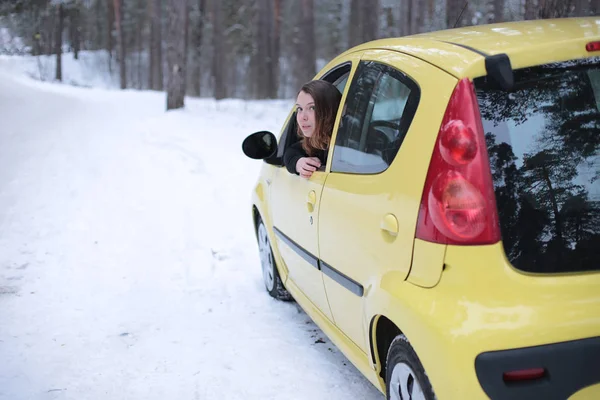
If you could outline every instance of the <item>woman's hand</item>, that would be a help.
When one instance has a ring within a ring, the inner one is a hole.
[[[320,160],[316,157],[302,157],[297,161],[296,165],[296,169],[300,176],[307,179],[311,177],[314,171],[320,168],[321,164]]]

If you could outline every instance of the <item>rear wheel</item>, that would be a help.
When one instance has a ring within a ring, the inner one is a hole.
[[[259,220],[257,232],[258,240],[258,244],[261,263],[263,280],[267,292],[273,297],[279,300],[288,301],[292,299],[291,295],[289,293],[285,288],[280,278],[270,242],[268,236],[266,228],[262,220]]]
[[[412,347],[404,335],[399,335],[393,341],[388,352],[386,367],[386,391],[388,400],[435,400],[435,396],[431,385],[422,365]]]

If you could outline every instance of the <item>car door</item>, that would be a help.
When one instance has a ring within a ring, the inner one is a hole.
[[[415,173],[415,166],[429,162],[416,162],[416,157],[402,145],[410,131],[416,141],[421,125],[415,127],[414,119],[423,92],[417,82],[426,81],[428,74],[440,74],[439,70],[429,64],[400,53],[379,50],[365,53],[352,80],[335,140],[329,175],[322,192],[319,225],[319,238],[320,254],[326,292],[336,325],[364,352],[368,353],[366,300],[369,295],[369,288],[379,284],[384,273],[393,273],[399,282],[405,279],[410,269],[415,232],[423,184]],[[427,90],[435,91],[432,84],[426,84]],[[421,121],[432,120],[423,115]]]
[[[273,226],[279,252],[284,263],[284,267],[288,272],[287,286],[294,285],[329,319],[333,320],[325,292],[319,261],[318,234],[318,219],[322,189],[328,175],[324,165],[321,170],[315,172],[308,180],[294,174],[290,174],[284,167],[280,168],[275,172],[270,189],[270,198]],[[360,54],[355,54],[348,57],[320,78],[334,83],[343,94],[349,76],[360,58]],[[291,115],[290,122],[292,129],[287,129],[287,134],[294,134],[295,116]]]

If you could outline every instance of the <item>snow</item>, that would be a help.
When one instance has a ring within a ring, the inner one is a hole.
[[[18,37],[14,37],[11,33],[7,28],[0,25],[0,52],[11,54],[21,54],[25,50],[25,46],[22,39]],[[2,22],[2,18],[0,15],[0,22]]]
[[[64,53],[61,59],[64,83],[73,86],[96,88],[115,89],[119,88],[118,66],[113,58],[111,63],[108,51],[80,51],[76,61],[73,53]],[[24,74],[36,80],[47,81],[54,81],[56,74],[56,55],[45,55],[37,56],[25,55],[17,57],[0,55],[0,62],[4,71],[20,75]],[[112,68],[108,65],[112,64]]]
[[[278,132],[293,102],[186,99],[186,110],[166,112],[164,93],[81,88],[32,80],[28,75],[30,57],[0,57],[0,358],[0,399],[365,399],[382,399],[382,395],[364,378],[295,304],[275,301],[264,291],[250,213],[250,194],[262,163],[243,156],[240,143],[248,133],[265,129]],[[74,70],[76,63],[65,63],[64,77],[75,76],[88,86],[98,86],[104,77],[85,79],[93,73]]]

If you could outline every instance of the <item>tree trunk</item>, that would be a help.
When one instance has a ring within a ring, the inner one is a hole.
[[[274,86],[273,49],[273,35],[274,27],[273,4],[272,0],[258,0],[258,18],[257,25],[258,29],[256,41],[256,54],[254,58],[256,65],[254,69],[256,74],[257,92],[257,97],[261,99],[268,98],[272,95]]]
[[[94,28],[95,32],[93,32],[91,42],[92,40],[92,49],[94,50],[105,49],[102,33],[104,31],[103,27],[104,21],[105,23],[103,12],[103,2],[99,1],[95,1],[95,7],[93,16],[95,25]]]
[[[201,95],[201,83],[202,77],[201,62],[204,24],[206,11],[206,0],[198,0],[198,4],[199,16],[197,21],[192,30],[192,37],[191,41],[193,58],[192,77],[191,87],[192,86],[194,95],[199,96]]]
[[[568,16],[569,11],[574,0],[539,0],[539,17],[547,19],[548,18],[557,18],[564,17]]]
[[[274,0],[274,5],[273,26],[274,24],[273,34],[271,39],[272,49],[272,80],[271,91],[269,94],[269,98],[277,98],[278,94],[280,69],[280,42],[281,32],[282,10],[282,0]]]
[[[55,46],[56,60],[56,80],[62,81],[62,39],[64,19],[64,9],[62,3],[57,6],[57,17],[56,40]]]
[[[137,74],[136,83],[139,90],[143,90],[143,78],[142,80],[143,72],[143,67],[142,53],[144,49],[144,45],[142,37],[142,33],[146,22],[144,16],[145,14],[140,12],[137,17],[136,38],[137,60]],[[138,3],[140,7],[141,9],[141,3]]]
[[[525,20],[531,20],[536,19],[536,11],[538,8],[538,0],[525,0],[525,4],[524,17]]]
[[[43,54],[48,55],[55,54],[56,50],[56,41],[57,36],[56,32],[57,26],[57,18],[55,13],[49,12],[50,15],[48,15],[44,18],[43,29],[44,33],[42,39],[44,43],[44,47]]]
[[[380,0],[371,0],[369,1],[362,1],[362,10],[361,14],[362,22],[362,42],[366,42],[374,40],[379,37],[379,28]]]
[[[74,59],[78,60],[79,53],[81,45],[81,33],[82,29],[81,26],[80,3],[77,1],[72,7],[70,11],[70,33],[74,55]]]
[[[225,65],[224,58],[225,52],[223,30],[223,24],[222,5],[221,0],[212,0],[213,38],[213,53],[212,74],[214,82],[214,95],[215,99],[220,100],[226,98],[227,94],[225,82]]]
[[[184,81],[183,83],[184,97],[187,93],[187,81],[188,61],[189,43],[188,45],[189,37],[189,0],[185,0],[185,7],[184,30],[184,36],[183,69],[184,73],[183,77]]]
[[[125,39],[124,31],[122,28],[122,9],[122,0],[114,0],[115,19],[117,31],[117,37],[119,57],[120,73],[120,88],[125,90],[127,81],[126,76],[126,62]]]
[[[406,25],[406,29],[407,35],[410,35],[414,33],[413,23],[414,19],[415,9],[415,4],[413,0],[406,0],[406,22],[405,20]]]
[[[150,88],[153,90],[163,91],[163,78],[162,35],[162,28],[161,24],[162,12],[162,0],[150,0],[151,10],[151,16],[150,20],[151,28],[150,63],[150,73],[149,71]]]
[[[591,1],[587,0],[575,0],[574,9],[574,16],[577,17],[582,17],[588,15],[588,7]]]
[[[41,20],[39,6],[35,3],[33,12],[34,16],[34,33],[33,37],[32,56],[39,56],[41,53],[41,42],[40,44],[41,38],[40,30]]]
[[[498,23],[504,21],[504,16],[505,0],[488,0],[487,9],[488,13],[487,18],[487,23]]]
[[[303,40],[301,40],[301,45],[297,48],[302,51],[298,55],[299,63],[296,63],[302,68],[298,77],[300,85],[296,88],[299,89],[301,84],[313,78],[316,72],[316,52],[314,18],[314,0],[301,0],[301,18],[299,31]]]
[[[167,74],[167,110],[182,108],[184,107],[185,88],[185,57],[185,40],[186,36],[185,32],[187,15],[187,0],[168,0],[167,15],[168,15],[167,62],[168,69]]]
[[[147,8],[148,16],[150,27],[150,35],[148,47],[149,54],[148,67],[148,90],[155,90],[154,85],[154,71],[155,67],[154,58],[154,44],[155,40],[154,21],[154,6],[153,4],[154,0],[148,0],[147,4]]]
[[[115,22],[114,20],[116,11],[115,10],[113,0],[107,0],[107,7],[108,13],[107,17],[108,23],[107,35],[106,50],[107,48],[109,58],[108,59],[109,71],[112,75],[112,62],[113,48],[114,46],[112,33]]]
[[[552,185],[548,172],[544,166],[542,170],[542,175],[544,182],[547,186],[550,199],[555,220],[555,229],[557,238],[562,246],[564,244],[562,230],[562,222],[561,217],[558,206],[555,190]]]
[[[361,44],[362,40],[361,12],[361,0],[352,0],[350,10],[349,35],[349,47],[353,47]]]
[[[434,0],[429,0],[427,9],[428,19],[432,26],[434,26],[435,14],[435,5],[436,1]]]
[[[379,0],[372,0],[368,1],[360,0],[352,0],[350,12],[349,37],[349,44],[351,47],[376,39],[379,35]],[[405,1],[412,4],[413,0],[412,0]]]
[[[398,32],[399,36],[406,36],[410,34],[410,28],[409,24],[410,18],[410,12],[412,1],[402,1],[399,7]]]
[[[410,25],[410,33],[413,34],[419,33],[423,27],[423,8],[421,0],[410,0],[411,5],[410,20],[409,27]]]

